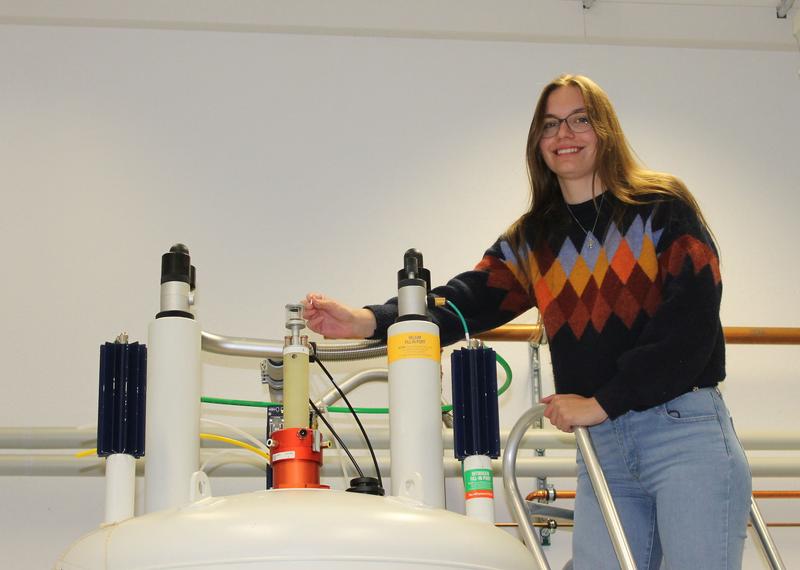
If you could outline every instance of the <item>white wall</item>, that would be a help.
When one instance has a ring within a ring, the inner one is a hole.
[[[0,338],[0,423],[4,426],[63,426],[92,424],[96,419],[97,346],[124,329],[136,340],[146,341],[146,325],[158,309],[159,256],[175,241],[188,243],[198,272],[198,315],[205,331],[276,339],[283,335],[283,306],[316,289],[355,304],[380,301],[391,295],[404,249],[420,247],[436,282],[470,266],[527,203],[523,150],[532,108],[543,84],[561,71],[587,73],[608,90],[634,146],[647,165],[682,176],[699,199],[722,246],[724,289],[723,318],[726,325],[800,326],[796,242],[800,171],[797,148],[800,54],[789,52],[716,50],[203,32],[2,26],[0,30],[0,164],[3,204],[0,214],[0,312],[4,325]],[[47,568],[62,549],[101,520],[102,480],[95,478],[0,478],[0,567],[24,569]],[[740,429],[796,429],[798,347],[731,347],[725,392]],[[205,358],[203,392],[208,395],[262,399],[256,361]],[[530,401],[525,347],[497,345],[513,364],[517,382],[502,404],[503,425],[509,427]],[[789,567],[800,562],[796,528],[773,531]],[[263,488],[262,479],[215,480],[217,493]],[[259,412],[207,410],[238,425],[260,425]],[[797,520],[797,506],[769,503],[763,507],[768,520]],[[566,559],[570,533],[558,532],[552,552],[553,563]],[[798,488],[797,481],[756,481],[756,487]],[[748,541],[746,568],[759,568],[757,548]],[[382,399],[377,387],[353,398],[357,402]],[[374,364],[335,367],[340,374]]]

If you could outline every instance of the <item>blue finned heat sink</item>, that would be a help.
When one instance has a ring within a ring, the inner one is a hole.
[[[97,454],[103,457],[118,453],[125,453],[138,458],[144,455],[145,449],[146,360],[146,346],[137,342],[131,343],[106,343],[100,347],[100,360],[97,441]]]
[[[498,404],[496,361],[495,352],[489,348],[464,348],[453,352],[451,357],[453,411],[454,447],[455,457],[461,460],[470,455],[485,455],[496,459],[500,453],[500,438]]]

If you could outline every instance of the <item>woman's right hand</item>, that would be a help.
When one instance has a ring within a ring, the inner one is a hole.
[[[355,309],[317,293],[309,293],[303,302],[304,308],[304,315],[311,330],[320,334],[327,338],[339,339],[346,338],[366,338],[372,336],[375,330],[376,322],[374,314],[368,309]]]

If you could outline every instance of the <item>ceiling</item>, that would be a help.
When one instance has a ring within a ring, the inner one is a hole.
[[[481,40],[582,43],[775,50],[789,51],[798,49],[798,41],[793,35],[793,24],[800,27],[800,17],[793,0],[236,0],[44,0],[0,0],[0,25],[51,25],[230,31],[264,33],[288,33]],[[778,7],[789,8],[787,18],[777,18]]]

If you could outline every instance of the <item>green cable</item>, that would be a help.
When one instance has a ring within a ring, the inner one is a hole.
[[[219,404],[226,405],[264,408],[281,406],[282,403],[217,398],[204,396],[200,398],[202,403]],[[498,396],[502,395],[510,386],[512,379],[512,372],[508,363],[499,354],[495,353],[497,361],[504,370],[506,374],[506,379],[504,383],[498,390]],[[354,408],[356,413],[371,414],[389,414],[389,407],[375,408],[366,407],[362,408]],[[350,413],[349,409],[345,407],[339,407],[331,406],[326,409],[333,413]],[[453,405],[446,405],[441,407],[442,412],[447,412],[452,411]]]
[[[205,397],[201,397],[201,402],[205,403],[251,407],[258,407],[265,408],[282,406],[281,403],[244,400],[227,399],[211,397]]]
[[[389,407],[377,408],[370,408],[354,407],[354,412],[361,414],[389,414]],[[348,407],[342,407],[331,406],[326,408],[328,412],[339,413],[351,413]]]
[[[462,313],[452,301],[446,299],[446,303],[452,308],[459,318],[464,329],[465,334],[465,338],[468,342],[469,338],[469,333],[467,324],[465,319]]]
[[[512,372],[510,367],[506,360],[502,357],[499,354],[495,353],[496,360],[504,370],[506,374],[506,379],[504,383],[500,388],[497,393],[498,396],[502,395],[508,389],[511,384],[512,378]]]

